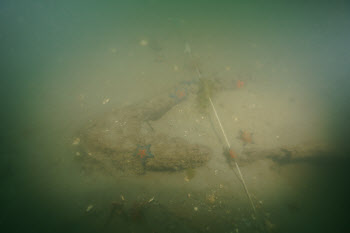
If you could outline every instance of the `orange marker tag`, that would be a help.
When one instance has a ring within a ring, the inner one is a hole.
[[[244,82],[240,80],[239,79],[236,83],[237,88],[242,88],[244,86]]]
[[[234,152],[231,148],[229,151],[229,153],[231,157],[231,158],[235,158],[236,156],[235,150]]]

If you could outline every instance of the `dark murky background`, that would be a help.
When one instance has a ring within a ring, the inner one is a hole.
[[[206,192],[205,178],[196,184],[196,192],[189,187],[182,187],[175,175],[160,183],[153,182],[158,175],[152,173],[144,178],[116,179],[112,177],[82,174],[72,154],[71,144],[75,134],[88,120],[115,107],[119,107],[149,97],[181,81],[181,72],[174,73],[175,67],[183,65],[185,42],[189,42],[195,54],[201,57],[201,63],[208,72],[221,72],[228,66],[233,75],[249,75],[267,86],[256,84],[266,92],[288,89],[299,93],[292,98],[307,102],[310,109],[323,109],[315,118],[315,128],[322,128],[321,133],[313,136],[333,145],[335,149],[332,154],[309,161],[305,164],[282,167],[279,174],[282,178],[277,182],[268,174],[265,188],[255,191],[265,197],[266,207],[276,228],[269,228],[271,232],[345,232],[348,220],[349,119],[350,55],[350,5],[345,1],[324,2],[320,1],[296,2],[268,4],[264,1],[233,3],[229,1],[108,1],[5,1],[0,2],[1,98],[0,197],[0,232],[238,232],[255,232],[250,226],[249,214],[238,214],[235,200],[209,214],[198,213],[192,218],[173,210],[170,200],[177,204],[181,195],[186,196],[188,189],[199,203]],[[121,195],[132,203],[155,196],[159,205],[146,209],[142,220],[116,219],[105,228],[111,203]],[[281,189],[268,187],[288,187],[289,183],[297,195],[293,201],[285,201]],[[161,44],[163,62],[157,62],[157,43]],[[93,212],[87,213],[86,208],[93,204]],[[249,204],[239,201],[240,205],[249,209]],[[169,187],[165,184],[173,181],[175,186]],[[150,42],[151,50],[142,41]],[[151,196],[140,197],[143,192]],[[188,211],[193,211],[194,201]],[[108,104],[102,104],[106,99],[110,100]],[[223,200],[230,199],[229,193]]]

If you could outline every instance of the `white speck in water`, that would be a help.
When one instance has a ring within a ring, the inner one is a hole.
[[[91,203],[86,209],[86,212],[90,212],[93,208],[94,207]]]
[[[154,197],[153,197],[147,202],[150,203],[154,200]]]
[[[110,100],[110,98],[105,98],[102,103],[103,104],[107,104]]]
[[[143,46],[147,46],[148,45],[148,41],[144,39],[140,41],[139,44],[139,45]]]

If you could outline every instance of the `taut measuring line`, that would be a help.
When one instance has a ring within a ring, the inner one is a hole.
[[[241,181],[244,187],[246,194],[247,195],[253,210],[255,214],[256,212],[256,210],[247,187],[244,179],[239,166],[235,159],[233,159],[237,170]],[[226,134],[222,125],[219,117],[210,96],[208,96],[208,98],[210,102],[212,108],[218,122],[221,130],[224,137],[229,150],[231,150],[231,146],[227,138]],[[191,59],[193,58],[192,55],[191,49],[188,43],[186,43],[185,48],[185,53],[188,53]],[[201,78],[202,76],[197,64],[195,63],[196,70],[198,75],[198,78]]]
[[[254,212],[255,214],[256,212],[256,211],[255,207],[253,203],[249,192],[242,174],[237,162],[235,161],[237,160],[233,159],[238,172],[239,176],[244,187],[246,193],[250,201],[252,208]],[[225,139],[227,145],[229,150],[231,149],[231,147],[224,130],[220,120],[220,118],[219,118],[214,105],[210,97],[208,97],[213,110],[215,114],[215,115],[220,127]]]

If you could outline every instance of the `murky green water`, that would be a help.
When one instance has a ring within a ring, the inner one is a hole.
[[[285,232],[345,232],[347,220],[348,192],[348,159],[350,47],[350,5],[345,1],[326,3],[320,1],[283,3],[216,1],[113,1],[107,2],[87,1],[5,1],[0,2],[1,91],[2,123],[0,170],[0,232]],[[194,94],[167,112],[161,119],[150,123],[153,130],[212,148],[212,157],[205,166],[177,171],[148,171],[143,175],[115,176],[102,171],[91,173],[81,168],[82,164],[77,158],[82,152],[72,144],[87,124],[116,109],[169,93],[177,84],[198,79],[198,66],[203,77],[227,81],[226,88],[221,89],[213,99],[230,142],[238,156],[250,156],[244,150],[262,151],[291,146],[308,145],[312,142],[331,146],[332,150],[285,163],[268,157],[241,163],[243,174],[258,214],[253,213],[242,184],[222,152],[225,142],[212,110],[207,114],[198,112]],[[252,132],[253,143],[242,143],[241,130]],[[191,46],[191,57],[184,52],[186,43]],[[244,88],[236,87],[236,80],[244,80]]]

